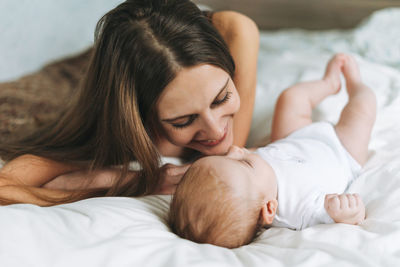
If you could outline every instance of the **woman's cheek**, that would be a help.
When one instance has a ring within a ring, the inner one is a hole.
[[[233,114],[239,111],[240,107],[240,97],[236,90],[233,93],[233,95],[231,103],[231,111],[232,109],[231,113],[233,113]]]
[[[178,146],[185,146],[192,141],[193,137],[194,139],[194,134],[192,130],[190,129],[171,129],[168,134],[169,138],[168,138],[171,143]]]
[[[194,136],[191,131],[186,131],[188,132],[180,133],[180,134],[178,138],[179,138],[179,145],[183,147],[187,145],[193,140]]]

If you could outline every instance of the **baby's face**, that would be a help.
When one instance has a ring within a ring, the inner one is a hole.
[[[266,199],[276,198],[277,188],[276,176],[269,164],[262,159],[259,155],[252,153],[245,149],[234,146],[231,146],[228,152],[225,156],[213,156],[205,157],[197,161],[195,164],[201,164],[206,168],[213,168],[217,173],[219,178],[229,185],[238,193],[243,196],[254,194],[259,192],[264,195]]]

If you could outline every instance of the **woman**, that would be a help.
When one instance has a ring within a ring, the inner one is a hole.
[[[172,193],[186,167],[167,165],[160,168],[160,155],[188,159],[193,158],[193,151],[208,155],[225,153],[232,144],[244,146],[249,132],[255,94],[258,45],[258,31],[256,26],[249,18],[234,12],[217,12],[206,16],[189,0],[128,0],[106,14],[99,22],[96,29],[96,39],[93,54],[83,86],[79,94],[60,119],[15,144],[1,144],[0,156],[9,162],[0,170],[0,200],[1,204],[22,203],[32,203],[44,206],[68,202],[93,196],[107,195],[132,196],[161,193]],[[141,172],[128,172],[129,162],[136,160],[141,165]]]

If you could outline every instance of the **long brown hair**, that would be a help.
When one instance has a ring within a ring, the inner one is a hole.
[[[96,26],[94,51],[81,90],[60,118],[27,137],[11,144],[0,144],[0,156],[7,161],[24,154],[31,154],[59,161],[73,163],[88,163],[91,170],[113,165],[122,165],[121,179],[126,176],[130,162],[136,159],[142,168],[138,178],[123,186],[117,183],[105,195],[137,196],[151,193],[156,189],[159,179],[160,154],[154,144],[153,136],[157,135],[153,126],[155,110],[155,103],[167,84],[173,80],[180,69],[201,64],[210,64],[221,68],[234,77],[234,62],[224,41],[209,19],[190,0],[128,0],[115,8],[102,17]]]

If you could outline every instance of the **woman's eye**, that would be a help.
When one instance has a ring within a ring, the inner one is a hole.
[[[213,106],[217,106],[222,104],[226,102],[230,99],[232,92],[228,91],[227,91],[225,95],[221,98],[219,98],[215,99],[213,103],[212,104]]]
[[[186,127],[192,124],[192,122],[196,119],[196,115],[190,115],[188,119],[184,122],[180,123],[173,123],[172,126],[176,128],[181,129]]]

